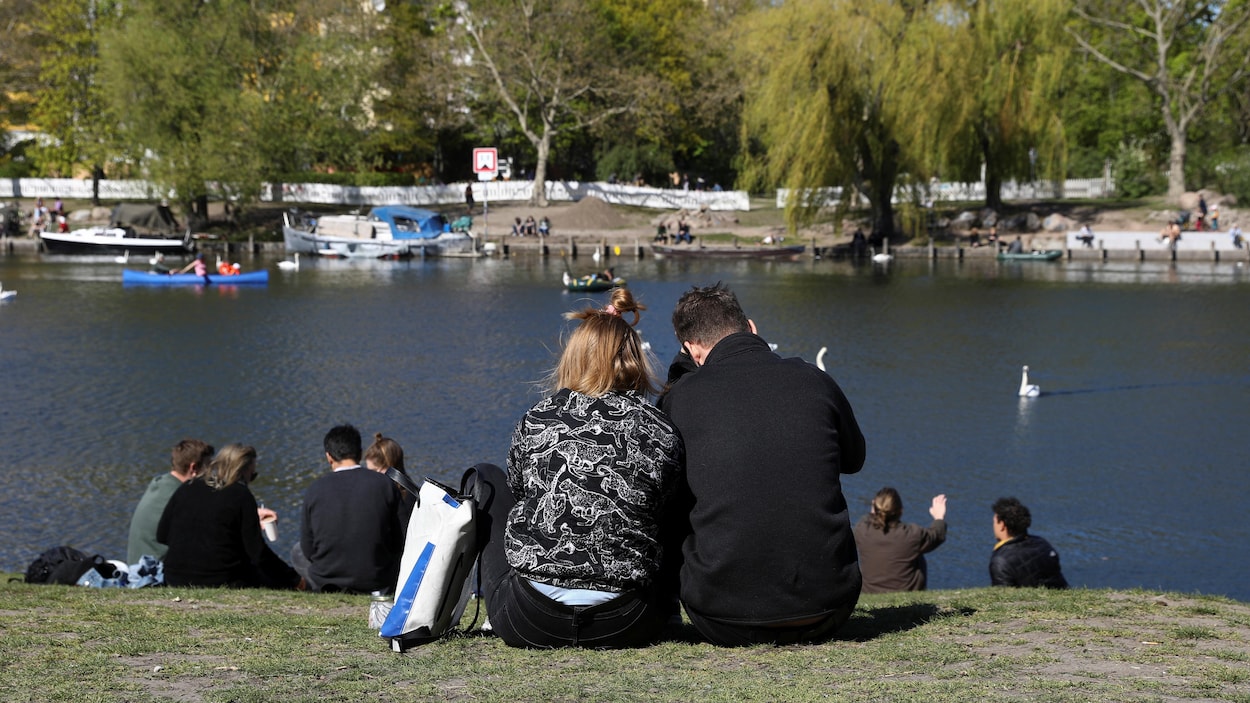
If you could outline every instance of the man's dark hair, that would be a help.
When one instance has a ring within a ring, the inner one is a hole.
[[[1003,524],[1011,537],[1018,537],[1026,535],[1031,524],[1031,515],[1029,510],[1014,497],[1005,497],[997,500],[992,507],[993,512]]]
[[[333,427],[324,437],[324,449],[331,459],[336,462],[348,459],[360,462],[362,455],[362,441],[360,433],[355,427],[349,424],[343,424]]]
[[[695,287],[681,296],[674,309],[672,320],[674,331],[680,342],[694,342],[710,347],[730,334],[750,331],[750,324],[735,295],[730,289],[719,282],[713,286]]]

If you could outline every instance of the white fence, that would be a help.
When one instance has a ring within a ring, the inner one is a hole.
[[[1114,179],[1108,177],[1093,179],[1068,179],[1062,182],[1044,181],[1019,183],[1012,181],[1004,183],[1001,188],[1001,196],[1004,201],[1039,199],[1092,199],[1108,197],[1114,194],[1115,186]],[[984,183],[948,183],[935,181],[930,183],[927,189],[922,189],[921,201],[938,202],[972,202],[985,200],[986,190]],[[837,205],[841,196],[841,188],[822,188],[809,190],[805,197],[823,197],[823,205],[830,207]],[[911,188],[901,186],[895,189],[892,202],[906,202],[911,200]],[[790,189],[776,189],[776,205],[780,208],[785,206],[790,194]]]
[[[491,181],[431,186],[360,187],[311,183],[264,184],[260,199],[267,202],[288,202],[302,204],[377,205],[401,203],[422,206],[443,205],[464,202],[465,186],[471,184],[476,202],[528,201],[534,185],[532,181]],[[708,191],[674,190],[608,184],[599,182],[547,181],[546,186],[547,199],[554,201],[576,201],[588,196],[595,196],[609,203],[657,209],[749,210],[749,195],[744,191]],[[92,181],[77,179],[0,179],[0,198],[17,199],[51,198],[86,199],[92,198]],[[101,200],[146,200],[169,197],[169,193],[158,193],[151,184],[140,180],[101,180],[99,184]]]

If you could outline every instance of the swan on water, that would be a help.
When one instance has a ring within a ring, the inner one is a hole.
[[[277,267],[282,270],[292,270],[299,271],[299,254],[298,252],[293,255],[293,261],[289,260],[285,260],[278,262]]]
[[[1022,379],[1018,394],[1021,397],[1036,397],[1040,395],[1040,388],[1038,385],[1029,383],[1028,374],[1028,366],[1024,365],[1022,371]]]
[[[827,351],[827,347],[822,346],[816,355],[816,359],[815,363],[818,368],[823,371],[827,371],[823,361],[823,357]]]
[[[114,262],[120,264],[127,264],[129,259],[129,251],[124,249],[124,254],[121,256],[114,257]]]
[[[4,284],[0,283],[0,300],[6,300],[14,298],[16,295],[16,290],[9,290],[7,291],[3,289],[3,285]]]
[[[893,255],[886,253],[876,253],[874,248],[869,248],[872,253],[871,260],[876,263],[887,263],[891,261],[893,257]]]

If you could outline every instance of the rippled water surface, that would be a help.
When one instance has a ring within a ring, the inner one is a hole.
[[[664,365],[677,349],[667,319],[678,296],[691,285],[726,280],[780,354],[811,359],[827,345],[826,365],[846,390],[869,442],[865,470],[843,481],[856,520],[882,485],[898,487],[907,505],[904,519],[927,523],[928,497],[942,491],[950,497],[950,538],[929,560],[932,588],[987,585],[991,538],[989,505],[1000,495],[1016,495],[1034,510],[1034,531],[1054,543],[1074,586],[1165,588],[1250,598],[1250,522],[1244,519],[1247,412],[1250,273],[1235,264],[1025,263],[896,261],[887,269],[825,261],[708,264],[619,259],[616,268],[650,309],[639,326]],[[326,429],[343,420],[393,436],[405,447],[410,471],[447,479],[476,461],[503,462],[512,425],[537,396],[533,385],[553,364],[564,323],[559,315],[587,298],[565,294],[556,283],[565,265],[559,258],[390,262],[303,261],[301,272],[274,272],[269,286],[232,289],[122,287],[119,266],[102,261],[0,257],[0,282],[19,296],[0,305],[0,542],[0,569],[19,572],[42,548],[65,543],[112,557],[123,556],[130,513],[148,479],[167,468],[169,447],[181,437],[254,444],[260,453],[260,477],[253,491],[284,518],[279,552],[293,544],[302,490],[326,468],[320,442]],[[1017,399],[1020,366],[1027,363],[1043,397]]]

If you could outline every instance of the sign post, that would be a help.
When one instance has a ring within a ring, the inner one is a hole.
[[[490,182],[496,178],[498,170],[498,158],[497,147],[481,147],[473,149],[473,171],[477,174],[479,181]],[[483,224],[482,237],[486,238],[488,231],[488,201],[489,187],[483,187]]]

